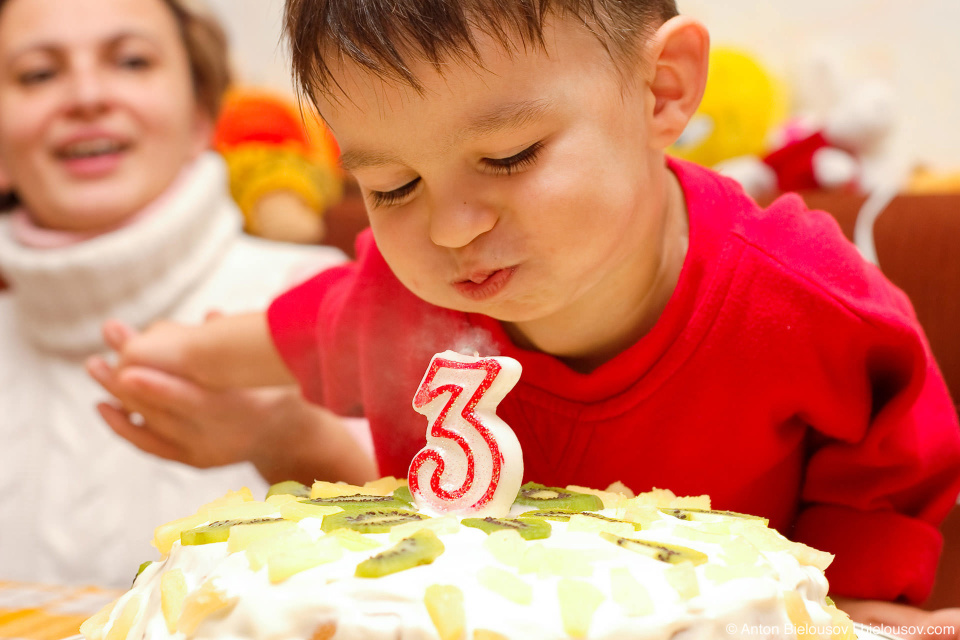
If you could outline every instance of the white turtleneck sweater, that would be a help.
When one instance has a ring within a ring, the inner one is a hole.
[[[90,354],[107,352],[99,332],[101,323],[115,317],[141,329],[159,318],[198,323],[212,308],[228,313],[264,309],[274,296],[300,278],[346,259],[338,249],[274,243],[242,235],[240,215],[228,195],[224,164],[212,152],[199,159],[158,203],[159,209],[116,231],[67,247],[52,249],[27,248],[15,240],[8,215],[0,219],[0,271],[12,288],[0,294],[0,579],[128,586],[141,562],[155,558],[157,551],[149,546],[154,526],[192,512],[199,505],[244,485],[262,497],[266,485],[250,464],[199,470],[145,454],[112,433],[94,407],[108,396],[84,371],[84,361]]]

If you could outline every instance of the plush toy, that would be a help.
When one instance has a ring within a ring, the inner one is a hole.
[[[716,47],[711,51],[709,76],[701,105],[680,138],[670,150],[670,154],[707,166],[714,166],[723,161],[737,157],[762,155],[767,148],[767,141],[771,131],[782,122],[786,109],[785,91],[770,73],[754,57],[743,51],[726,47]]]
[[[805,115],[794,118],[772,136],[772,146],[765,154],[744,156],[732,159],[715,166],[718,171],[741,182],[747,192],[756,197],[766,197],[778,192],[846,188],[865,190],[863,182],[863,161],[878,150],[891,132],[895,121],[893,94],[888,85],[875,81],[848,82],[843,90],[835,92],[836,102],[818,116]]]
[[[214,136],[214,148],[223,155],[228,166],[231,192],[245,218],[245,231],[268,239],[305,243],[318,243],[325,235],[324,212],[342,196],[342,178],[337,163],[339,150],[330,133],[317,118],[306,113],[306,126],[293,103],[285,99],[259,90],[235,89],[226,95]]]

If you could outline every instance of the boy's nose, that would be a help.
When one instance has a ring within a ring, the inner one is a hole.
[[[436,207],[431,214],[430,223],[430,239],[436,246],[447,248],[459,248],[467,246],[478,237],[492,229],[497,223],[499,216],[494,207],[460,197],[452,199],[452,201]]]

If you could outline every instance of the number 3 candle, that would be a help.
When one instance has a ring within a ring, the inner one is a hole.
[[[450,350],[434,356],[413,400],[414,409],[428,418],[427,446],[414,457],[408,472],[409,488],[419,508],[437,513],[501,517],[507,515],[521,485],[523,472],[522,452],[518,440],[510,427],[495,414],[498,404],[519,380],[522,366],[514,359],[502,357],[469,357]]]

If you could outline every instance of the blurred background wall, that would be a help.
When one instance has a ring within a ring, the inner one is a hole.
[[[899,122],[890,144],[892,152],[906,162],[927,164],[936,169],[960,169],[960,38],[956,38],[956,26],[960,24],[960,0],[678,0],[682,12],[702,19],[710,29],[715,44],[735,45],[750,51],[789,86],[803,83],[804,70],[815,59],[830,59],[841,75],[856,79],[878,79],[888,82],[895,91]],[[236,63],[246,81],[289,92],[291,88],[284,52],[279,44],[283,0],[209,0],[228,28],[234,47]]]

